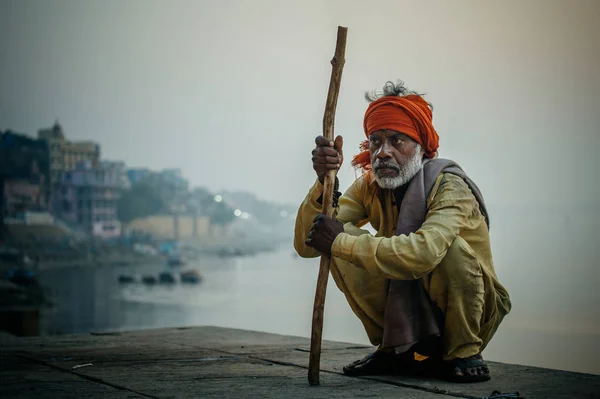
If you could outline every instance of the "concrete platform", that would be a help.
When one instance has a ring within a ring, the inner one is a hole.
[[[363,397],[435,399],[448,398],[484,398],[496,390],[506,393],[519,392],[523,398],[573,399],[600,398],[600,376],[490,362],[492,381],[476,384],[454,384],[443,381],[400,377],[377,377],[361,378],[347,377],[342,374],[342,366],[369,353],[373,348],[338,342],[324,341],[321,359],[321,386],[310,386],[307,381],[309,339],[303,338],[214,327],[195,327],[115,333],[28,338],[19,338],[0,333],[0,398],[6,398],[165,398],[359,398]]]

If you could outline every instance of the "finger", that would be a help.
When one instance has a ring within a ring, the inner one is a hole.
[[[321,214],[320,216],[321,216],[319,221],[322,222],[332,221],[333,219],[329,216],[325,214]]]
[[[343,143],[343,137],[339,135],[335,138],[334,144],[334,148],[341,153],[342,153]]]
[[[339,152],[335,149],[330,147],[318,147],[313,150],[313,155],[320,156],[328,156],[337,157],[339,156]]]
[[[319,214],[315,216],[313,220],[314,224],[315,228],[317,224],[319,222],[320,222],[324,215],[323,214]]]
[[[331,141],[324,137],[325,136],[320,135],[315,138],[315,144],[318,146],[329,146],[333,147],[333,145]]]
[[[328,164],[332,164],[334,165],[339,164],[339,159],[338,157],[324,156],[313,156],[312,161],[316,164],[324,164],[322,165]]]
[[[312,239],[313,234],[313,230],[310,230],[307,236],[308,239]]]

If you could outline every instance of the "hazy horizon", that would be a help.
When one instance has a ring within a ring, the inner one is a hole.
[[[598,193],[588,182],[597,163],[592,153],[599,145],[597,130],[600,120],[595,96],[600,90],[600,50],[596,40],[600,37],[600,5],[593,1],[578,0],[567,5],[560,1],[541,1],[489,3],[476,1],[374,2],[368,6],[338,1],[275,2],[211,1],[142,2],[2,1],[0,49],[0,127],[32,134],[59,119],[69,139],[98,141],[105,159],[122,160],[132,167],[166,168],[179,166],[194,185],[201,185],[213,190],[248,190],[264,199],[298,204],[314,180],[309,154],[321,124],[338,24],[349,27],[346,60],[336,119],[336,134],[345,135],[346,162],[339,174],[343,189],[356,178],[349,162],[363,137],[361,120],[366,106],[364,91],[381,88],[385,81],[403,79],[409,87],[426,93],[434,108],[434,123],[440,135],[440,156],[457,160],[480,186],[489,203],[501,205],[538,201],[559,205],[566,199],[584,202]],[[570,168],[551,168],[557,158]],[[548,185],[548,170],[560,184]],[[562,185],[569,184],[568,196]]]

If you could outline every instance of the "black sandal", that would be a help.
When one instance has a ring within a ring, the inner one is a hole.
[[[363,358],[343,367],[343,373],[350,376],[395,374],[410,370],[411,363],[406,360],[406,356],[390,353],[380,350],[376,350]]]
[[[459,358],[444,362],[444,376],[448,381],[460,383],[475,382],[480,382],[487,381],[491,379],[488,366],[480,355],[476,355],[468,358],[461,359]],[[474,375],[466,374],[466,368],[481,368],[484,370],[484,374],[476,374]],[[456,368],[460,369],[463,375],[456,375]]]

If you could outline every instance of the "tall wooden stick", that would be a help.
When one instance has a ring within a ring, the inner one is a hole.
[[[329,272],[330,258],[329,254],[322,254],[318,276],[314,303],[312,323],[311,341],[308,378],[310,385],[319,385],[320,360],[324,309],[325,298]],[[335,114],[345,58],[345,52],[347,33],[347,27],[338,26],[336,46],[334,56],[331,61],[332,69],[329,88],[323,120],[323,136],[331,141],[334,141],[334,126]],[[336,174],[336,170],[331,170],[324,176],[324,189],[322,199],[322,213],[331,216],[333,212],[333,191]]]

